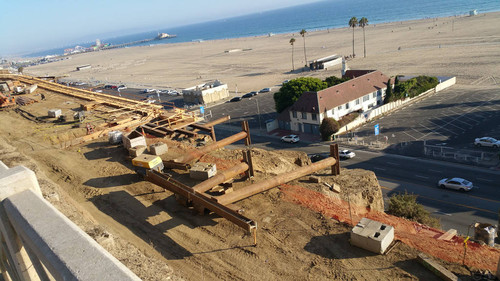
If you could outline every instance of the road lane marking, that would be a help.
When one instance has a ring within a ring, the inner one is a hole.
[[[435,201],[451,205],[454,205],[467,208],[481,211],[494,214],[498,214],[497,213],[496,211],[492,211],[463,204],[454,203],[447,201],[437,199],[420,195],[417,194],[418,197],[424,198],[428,200]],[[381,186],[382,189],[390,190],[392,191],[394,190],[386,187],[383,187]],[[394,191],[396,192],[401,194],[401,192]],[[483,199],[482,197],[481,199]]]
[[[429,179],[429,177],[419,175],[415,175],[415,177],[417,177],[425,179]]]
[[[406,181],[401,180],[397,180],[398,183],[404,183],[417,186],[419,187],[432,189],[435,190],[436,188],[428,186],[418,184]],[[467,194],[467,196],[478,199],[492,202],[496,203],[500,203],[500,201],[498,200],[481,197],[473,195]],[[376,177],[379,179],[385,180],[388,181],[393,182],[396,180],[378,176]],[[384,188],[387,189],[389,188]]]
[[[398,163],[390,162],[385,162],[390,165],[394,165],[398,166],[399,164]]]
[[[383,171],[387,170],[384,168],[374,167],[374,169]]]
[[[439,214],[448,216],[452,216],[452,214],[446,213],[439,211],[435,211],[432,213]]]
[[[493,182],[493,180],[486,179],[482,178],[475,178],[478,180],[489,182]]]
[[[429,171],[438,173],[442,173],[443,172],[439,170],[429,169],[427,170]]]

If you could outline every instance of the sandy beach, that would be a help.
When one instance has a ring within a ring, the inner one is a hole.
[[[292,34],[170,44],[125,48],[75,55],[64,61],[26,68],[25,72],[34,75],[68,75],[68,79],[97,83],[126,84],[130,87],[185,88],[216,79],[228,84],[230,91],[245,92],[279,84],[282,80],[305,76],[312,76],[322,78],[333,75],[340,76],[340,66],[322,71],[292,71],[292,47],[289,42],[292,37],[296,39],[294,50],[295,69],[305,66],[303,38],[298,33]],[[380,24],[371,24],[365,27],[367,56],[363,59],[363,30],[359,27],[355,29],[355,48],[356,58],[348,61],[350,69],[377,69],[388,75],[404,74],[417,75],[456,76],[459,83],[467,84],[484,76],[494,76],[500,73],[500,32],[497,27],[500,20],[500,12],[469,16],[437,18]],[[334,54],[349,56],[352,52],[352,28],[343,28],[308,32],[305,38],[307,60],[309,61]],[[77,65],[92,64],[91,70],[75,71]],[[226,52],[239,49],[240,51]]]

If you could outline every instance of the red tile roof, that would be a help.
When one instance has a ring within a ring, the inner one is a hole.
[[[343,78],[347,77],[351,79],[362,76],[363,75],[367,74],[371,72],[373,72],[376,70],[346,70],[345,74],[341,77]]]
[[[325,111],[354,100],[363,96],[381,89],[387,88],[387,82],[389,78],[379,71],[375,71],[369,73],[345,82],[317,92],[320,106],[320,112]]]

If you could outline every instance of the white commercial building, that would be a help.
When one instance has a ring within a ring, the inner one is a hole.
[[[228,89],[227,84],[222,84],[220,81],[216,80],[212,83],[208,83],[202,84],[189,88],[182,90],[184,102],[186,103],[199,104],[206,104],[215,102],[229,97],[229,93]]]

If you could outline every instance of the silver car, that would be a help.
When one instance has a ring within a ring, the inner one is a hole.
[[[474,142],[475,145],[479,147],[481,146],[497,148],[500,147],[500,140],[490,137],[484,137],[480,138],[476,138]]]
[[[281,139],[282,142],[295,143],[299,142],[300,139],[299,136],[295,135],[285,135],[287,136],[283,136]]]
[[[347,159],[351,159],[351,158],[355,157],[355,153],[351,151],[347,150],[343,150],[339,151],[339,157]]]
[[[461,191],[470,191],[473,187],[473,183],[469,181],[462,178],[443,178],[445,179],[441,179],[438,183],[438,186],[442,188],[446,188],[453,189]]]

